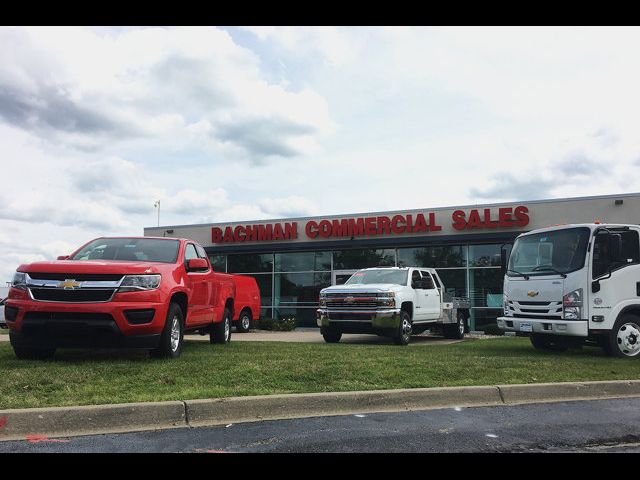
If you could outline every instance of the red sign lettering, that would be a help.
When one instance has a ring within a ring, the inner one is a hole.
[[[305,227],[305,234],[308,239],[327,238],[338,238],[364,236],[389,235],[435,232],[442,231],[442,226],[437,224],[435,213],[431,212],[427,217],[424,213],[410,214],[397,214],[391,217],[385,215],[331,220],[308,220]],[[492,212],[491,208],[464,210],[455,210],[451,215],[452,228],[459,231],[504,228],[523,227],[529,224],[529,212],[527,206],[501,207]],[[212,227],[211,234],[212,243],[234,243],[254,241],[273,241],[294,240],[298,238],[297,222],[229,226],[223,227]]]

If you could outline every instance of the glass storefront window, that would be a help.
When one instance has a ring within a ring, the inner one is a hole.
[[[355,249],[351,250],[339,250],[333,252],[333,266],[334,270],[352,269],[357,269],[381,266],[395,266],[395,249]]]
[[[317,251],[315,252],[275,253],[275,271],[280,272],[303,271],[331,271],[331,252],[327,251]]]
[[[317,307],[318,305],[320,290],[331,285],[331,275],[328,271],[327,273],[278,273],[274,275],[274,305],[279,306],[304,306]]]
[[[503,244],[492,244],[488,245],[469,245],[469,266],[474,267],[501,266],[501,255],[500,251]],[[510,250],[510,244],[507,249],[507,256]]]
[[[257,272],[271,272],[273,265],[273,253],[267,254],[231,254],[227,256],[227,271],[230,273]]]
[[[463,245],[455,245],[453,246],[435,246],[416,248],[406,248],[398,249],[398,266],[407,267],[413,267],[411,266],[438,268],[457,267],[466,267],[466,255],[467,247]]]
[[[486,307],[501,308],[503,304],[503,283],[504,275],[500,268],[481,268],[470,270],[469,279],[469,295],[472,307]]]
[[[445,292],[448,293],[452,296],[466,296],[467,289],[466,284],[466,269],[439,269],[437,272],[443,283],[445,288]]]
[[[214,270],[214,271],[221,272],[226,272],[226,255],[208,255],[210,261]]]

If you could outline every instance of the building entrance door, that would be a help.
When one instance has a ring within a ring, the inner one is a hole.
[[[358,270],[336,270],[332,272],[332,285],[340,285],[345,283],[349,279],[351,275]]]

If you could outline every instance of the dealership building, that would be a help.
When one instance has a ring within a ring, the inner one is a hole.
[[[407,210],[208,224],[151,227],[143,229],[145,236],[176,237],[190,238],[203,245],[216,271],[250,275],[256,279],[261,291],[262,317],[296,317],[298,326],[315,327],[315,315],[320,289],[345,282],[356,269],[380,266],[416,266],[436,268],[448,291],[455,295],[471,298],[472,311],[470,326],[472,330],[481,330],[495,323],[495,319],[501,314],[503,277],[500,267],[501,249],[509,251],[516,236],[527,231],[556,224],[601,222],[640,224],[640,193],[628,194]]]

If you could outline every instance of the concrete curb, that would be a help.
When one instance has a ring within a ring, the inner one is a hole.
[[[7,440],[25,439],[32,435],[41,436],[75,436],[79,435],[149,430],[183,427],[187,427],[184,402],[179,401],[139,403],[66,407],[0,410],[0,441]]]
[[[28,439],[30,435],[50,437],[65,437],[83,435],[219,425],[255,421],[365,413],[424,410],[451,407],[472,407],[630,397],[640,397],[640,380],[622,381],[578,382],[538,384],[425,388],[369,391],[274,395],[179,401],[30,409],[0,410],[0,441]]]

